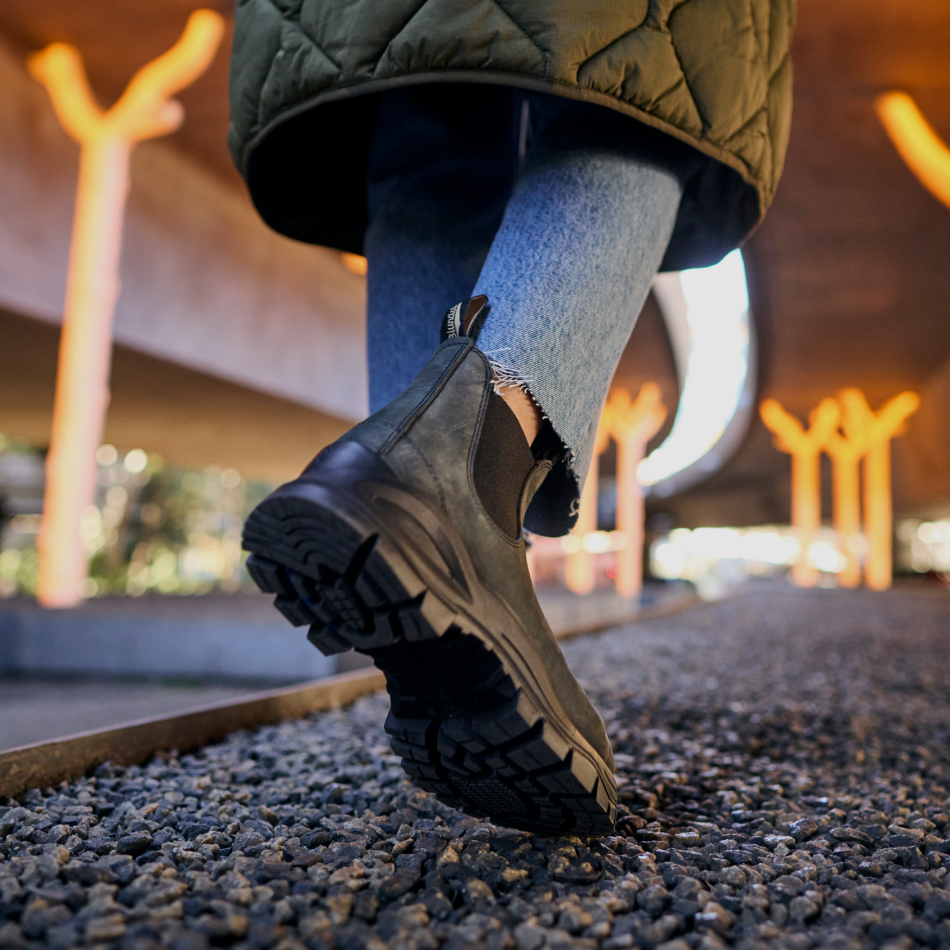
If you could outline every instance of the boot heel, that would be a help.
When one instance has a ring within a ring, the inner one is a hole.
[[[361,534],[350,521],[311,498],[286,494],[265,499],[251,514],[245,528],[245,547],[251,551],[246,564],[250,575],[262,592],[276,595],[273,603],[293,626],[309,626],[308,640],[327,656],[353,649],[374,650],[403,641],[420,641],[443,636],[455,623],[455,614],[429,590],[378,533]]]

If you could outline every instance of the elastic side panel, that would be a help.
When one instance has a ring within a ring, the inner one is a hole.
[[[497,527],[510,537],[517,538],[520,532],[519,505],[521,490],[535,463],[534,458],[517,418],[501,397],[490,392],[488,403],[475,457],[473,474],[475,489],[482,504]]]

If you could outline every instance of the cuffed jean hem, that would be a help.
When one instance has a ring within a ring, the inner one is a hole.
[[[531,118],[532,134],[521,157],[511,103],[493,90],[493,102],[494,127],[461,121],[448,94],[409,90],[394,99],[390,112],[384,96],[369,189],[370,225],[368,233],[371,408],[376,409],[404,389],[432,352],[439,318],[447,307],[468,295],[487,294],[491,308],[477,344],[503,373],[524,384],[564,444],[565,455],[542,485],[529,509],[524,526],[537,533],[558,537],[573,527],[607,389],[669,241],[694,153],[679,145],[603,108],[550,96],[507,91]],[[438,133],[440,148],[429,148],[425,160],[398,165],[392,146],[400,137],[425,150],[419,135]],[[451,111],[441,122],[432,119],[440,108]],[[456,299],[444,299],[450,285]]]
[[[630,156],[582,147],[532,153],[522,172],[473,292],[488,295],[491,310],[477,342],[481,349],[510,376],[521,379],[568,450],[563,472],[550,475],[532,504],[525,526],[541,534],[563,535],[576,519],[577,504],[589,464],[603,403],[618,362],[644,302],[671,235],[682,189],[675,173]],[[556,486],[557,477],[570,478],[571,485]]]

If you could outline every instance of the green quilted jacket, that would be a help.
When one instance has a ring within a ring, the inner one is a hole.
[[[668,270],[713,263],[747,236],[768,209],[779,178],[788,139],[791,111],[790,41],[794,18],[794,0],[238,0],[231,72],[231,151],[265,222],[289,237],[360,253],[366,224],[365,169],[377,93],[397,86],[438,81],[504,84],[598,103],[630,116],[633,135],[638,121],[677,137],[708,157],[688,184],[663,267]]]

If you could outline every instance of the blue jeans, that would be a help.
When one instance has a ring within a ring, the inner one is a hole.
[[[491,86],[439,85],[383,93],[368,168],[368,351],[371,411],[381,408],[408,386],[438,345],[439,323],[446,309],[474,294],[487,294],[491,310],[477,342],[499,370],[523,382],[567,449],[563,463],[546,479],[525,526],[542,534],[564,534],[572,525],[607,389],[672,234],[685,179],[696,165],[695,153],[676,141],[603,108],[556,97]]]

